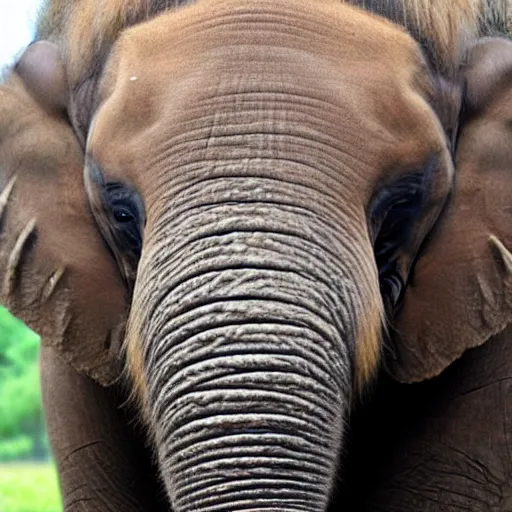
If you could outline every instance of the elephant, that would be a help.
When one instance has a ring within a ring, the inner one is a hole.
[[[42,336],[41,367],[46,418],[60,478],[65,510],[323,511],[334,510],[343,490],[339,482],[340,462],[348,445],[346,427],[356,406],[376,381],[386,331],[404,328],[390,372],[404,380],[424,380],[440,373],[467,349],[484,342],[506,326],[510,309],[506,301],[497,303],[497,325],[472,339],[463,336],[448,355],[443,339],[431,339],[428,366],[410,344],[417,322],[401,319],[418,286],[421,267],[445,219],[462,222],[453,211],[453,142],[459,117],[458,83],[445,83],[454,42],[445,43],[445,59],[434,60],[404,28],[382,17],[334,0],[199,1],[169,10],[167,2],[113,1],[100,8],[85,0],[75,3],[49,2],[40,30],[41,40],[28,47],[0,90],[0,261],[1,301]],[[462,257],[457,261],[486,291],[506,276],[509,254],[501,231],[477,256],[490,270],[484,281]],[[387,323],[401,303],[397,319]]]

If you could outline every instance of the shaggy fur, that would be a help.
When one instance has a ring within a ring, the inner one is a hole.
[[[468,46],[475,38],[487,35],[505,34],[511,18],[511,0],[341,0],[367,9],[405,26],[422,45],[433,67],[444,74],[449,74],[457,67]],[[71,83],[75,83],[102,64],[111,46],[123,29],[151,18],[165,11],[190,2],[192,0],[110,0],[102,3],[91,0],[48,0],[40,16],[37,38],[53,40],[61,45],[66,56]]]
[[[456,70],[468,47],[475,38],[501,34],[505,34],[507,30],[507,16],[510,0],[348,0],[351,4],[359,5],[388,18],[406,27],[416,40],[420,42],[426,53],[431,64],[435,70],[449,76]]]

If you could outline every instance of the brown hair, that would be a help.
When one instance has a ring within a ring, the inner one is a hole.
[[[91,71],[95,72],[103,65],[105,58],[113,44],[123,29],[150,19],[161,12],[182,5],[186,0],[111,0],[100,2],[93,0],[48,0],[39,20],[37,32],[37,39],[46,39],[57,43],[63,52],[69,77],[71,83],[77,83]]]
[[[474,40],[481,37],[507,34],[508,30],[507,23],[511,17],[511,0],[348,0],[350,4],[358,5],[387,18],[405,27],[421,45],[433,69],[445,76],[450,77],[454,73],[465,56],[467,50]]]
[[[508,22],[512,21],[512,0],[339,0],[358,6],[385,17],[405,27],[423,47],[433,68],[445,74],[458,65],[471,41],[482,36],[506,34]],[[125,28],[147,20],[165,11],[190,2],[192,0],[109,0],[101,3],[94,0],[48,0],[41,14],[38,26],[38,39],[48,39],[60,43],[67,58],[70,78],[75,78],[96,62],[101,61],[121,31]]]

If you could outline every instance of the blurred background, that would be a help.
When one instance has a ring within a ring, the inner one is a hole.
[[[0,512],[61,512],[58,483],[54,465],[50,455],[41,407],[38,363],[39,337],[11,315],[6,309],[0,306]],[[43,0],[0,0],[0,69],[13,61],[33,38],[36,18]]]

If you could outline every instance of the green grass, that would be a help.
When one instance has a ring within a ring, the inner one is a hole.
[[[18,463],[11,463],[7,464],[0,464],[0,512],[61,512],[61,507],[57,476],[54,466],[50,464]]]

